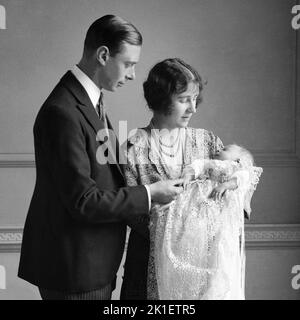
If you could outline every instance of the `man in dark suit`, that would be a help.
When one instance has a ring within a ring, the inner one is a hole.
[[[24,229],[22,246],[18,276],[39,287],[42,299],[110,299],[123,253],[127,226],[130,221],[147,217],[151,201],[166,203],[172,200],[183,188],[176,185],[181,181],[165,181],[146,186],[126,187],[122,169],[117,161],[113,163],[98,163],[96,153],[103,141],[98,141],[97,134],[103,129],[108,129],[113,133],[110,123],[102,108],[102,90],[114,91],[135,77],[134,67],[139,60],[142,42],[142,36],[132,24],[119,17],[108,15],[97,20],[90,26],[85,39],[83,56],[79,64],[65,74],[40,109],[34,125],[34,137],[36,168],[36,183]],[[111,157],[118,160],[117,150]],[[114,147],[109,152],[114,153]]]

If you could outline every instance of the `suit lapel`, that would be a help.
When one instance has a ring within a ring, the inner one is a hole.
[[[62,84],[70,91],[77,100],[77,104],[76,106],[94,130],[97,137],[98,131],[105,129],[104,121],[100,120],[92,103],[85,90],[76,78],[71,71],[68,71],[61,80]],[[118,152],[119,144],[110,122],[106,116],[108,127],[110,130],[110,134],[113,134],[116,143],[110,143],[109,147],[109,151],[111,154],[110,159],[114,159],[117,167],[123,177],[124,177],[123,172],[118,162]]]
[[[62,84],[70,91],[77,101],[77,105],[76,106],[80,111],[89,123],[93,128],[97,135],[98,131],[104,128],[104,124],[98,117],[95,109],[89,97],[85,90],[76,78],[71,71],[68,71],[61,80]]]

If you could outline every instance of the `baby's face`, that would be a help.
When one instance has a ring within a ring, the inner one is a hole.
[[[240,157],[239,153],[238,148],[232,145],[230,146],[225,146],[223,150],[222,150],[214,156],[214,159],[220,160],[224,160],[237,161]]]

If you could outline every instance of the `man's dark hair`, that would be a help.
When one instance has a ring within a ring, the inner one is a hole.
[[[143,83],[144,95],[149,108],[154,111],[168,115],[172,113],[172,99],[173,95],[182,93],[187,90],[188,84],[192,82],[196,83],[199,88],[199,94],[196,106],[201,103],[202,99],[201,93],[203,88],[203,82],[198,72],[192,67],[179,58],[174,58],[170,59],[166,59],[156,64],[150,71],[147,80]]]
[[[127,43],[133,45],[141,46],[143,41],[142,36],[135,26],[129,22],[125,20],[120,17],[112,15],[105,15],[92,23],[87,32],[84,44],[84,54],[89,54],[93,53],[101,46],[107,46],[110,51],[111,57],[122,51],[122,44]]]

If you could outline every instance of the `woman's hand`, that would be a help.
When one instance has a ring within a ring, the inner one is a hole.
[[[188,173],[184,175],[183,178],[183,187],[185,191],[187,189],[187,185],[193,180],[195,179],[195,175]]]
[[[235,177],[227,181],[214,188],[210,196],[212,198],[215,200],[221,200],[223,196],[225,196],[227,190],[234,190],[238,187],[237,182],[237,178]]]
[[[195,171],[192,167],[188,166],[183,170],[182,176],[183,182],[183,187],[185,191],[187,189],[187,185],[193,180],[195,180]]]
[[[226,186],[223,184],[220,185],[214,188],[210,195],[210,198],[214,199],[216,201],[221,201],[222,197],[226,195],[225,194],[227,190]]]

